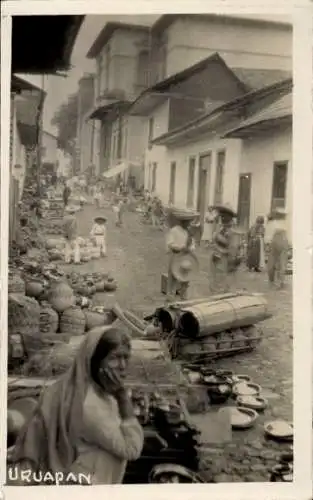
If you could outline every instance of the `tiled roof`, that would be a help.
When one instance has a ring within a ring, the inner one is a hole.
[[[292,72],[288,71],[272,69],[261,69],[239,68],[231,68],[234,73],[240,81],[246,85],[248,91],[251,90],[257,90],[262,88],[266,86],[274,84],[292,77]]]
[[[288,93],[261,111],[255,114],[249,118],[243,121],[235,128],[226,133],[224,137],[229,137],[239,131],[264,122],[277,120],[284,117],[292,116],[292,93]]]

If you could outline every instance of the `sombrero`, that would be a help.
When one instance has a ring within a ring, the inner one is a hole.
[[[237,217],[237,214],[230,205],[230,204],[227,203],[227,204],[214,205],[213,208],[214,209],[220,213],[222,215],[229,215],[233,217]]]
[[[97,223],[101,223],[99,224],[107,222],[107,218],[103,216],[98,216],[94,218],[94,222]]]
[[[167,208],[167,213],[172,216],[178,219],[179,220],[191,220],[198,216],[200,214],[199,213],[193,210],[185,208],[186,207],[176,207],[172,206]]]
[[[199,268],[199,264],[196,257],[193,253],[189,252],[187,253],[182,253],[174,254],[171,265],[171,271],[175,279],[181,282],[189,282],[197,272]]]

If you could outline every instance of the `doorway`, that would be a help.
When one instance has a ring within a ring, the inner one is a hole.
[[[240,174],[239,179],[238,205],[238,209],[237,213],[238,213],[237,221],[239,226],[247,231],[249,229],[250,217],[251,192],[251,174],[249,173],[247,174]]]
[[[212,158],[212,152],[200,156],[199,161],[198,189],[197,204],[197,210],[200,214],[201,225],[203,224],[208,203],[208,195],[210,183]]]
[[[175,194],[176,174],[176,162],[171,162],[170,169],[170,177],[169,196],[169,203],[170,205],[175,203]]]

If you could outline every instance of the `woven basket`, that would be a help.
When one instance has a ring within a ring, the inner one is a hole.
[[[43,334],[53,334],[57,332],[59,324],[59,318],[58,313],[54,310],[52,308],[49,304],[50,303],[43,303],[40,310],[40,332]]]
[[[30,354],[43,346],[43,342],[40,332],[40,307],[35,299],[24,296],[24,297],[17,295],[9,295],[8,300],[8,328],[9,334],[21,334],[24,340],[27,353]]]
[[[8,280],[8,293],[10,294],[21,295],[25,295],[25,283],[24,281],[18,273],[15,273],[10,271],[9,273]]]
[[[85,314],[82,309],[76,306],[72,306],[62,313],[60,320],[60,333],[71,333],[74,335],[83,335],[85,331],[86,325],[86,319]]]

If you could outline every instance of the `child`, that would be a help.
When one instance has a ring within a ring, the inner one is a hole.
[[[78,229],[77,220],[75,214],[76,210],[75,207],[67,207],[63,222],[63,226],[65,241],[65,263],[70,263],[72,259],[72,254],[74,251],[74,263],[79,265],[80,261],[80,249],[78,241]]]
[[[94,219],[94,223],[90,233],[91,239],[92,237],[95,241],[96,245],[100,251],[100,255],[104,257],[106,256],[106,224],[107,220],[106,218],[101,216],[102,217],[97,217]]]

